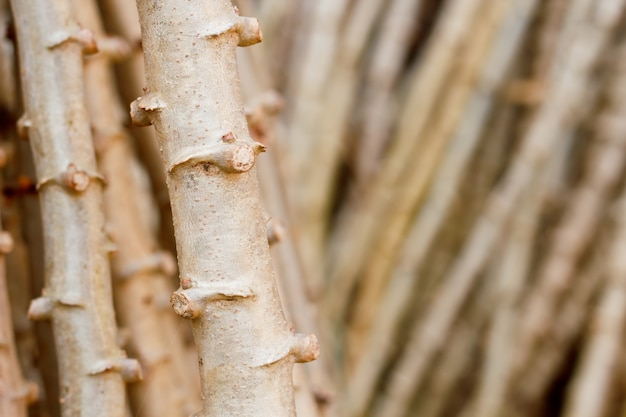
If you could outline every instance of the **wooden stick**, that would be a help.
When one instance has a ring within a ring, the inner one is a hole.
[[[367,69],[363,97],[363,110],[361,136],[357,150],[355,174],[359,189],[367,188],[366,184],[371,180],[378,171],[380,159],[389,137],[393,118],[398,106],[395,102],[394,89],[402,73],[404,63],[410,51],[412,35],[419,24],[421,10],[424,6],[424,0],[394,0],[388,8],[381,24],[380,34],[372,46],[371,66]]]
[[[414,386],[421,381],[424,369],[433,354],[441,348],[452,324],[490,254],[497,243],[513,211],[546,163],[551,152],[563,136],[562,127],[580,107],[580,102],[584,100],[586,82],[602,54],[619,19],[619,13],[622,3],[595,2],[587,12],[586,16],[602,16],[600,20],[584,20],[585,25],[578,24],[576,34],[569,45],[568,52],[563,54],[559,67],[563,70],[558,76],[554,73],[549,93],[536,118],[526,135],[523,143],[497,188],[487,201],[484,213],[475,225],[461,253],[443,284],[438,296],[421,325],[413,328],[405,353],[396,366],[397,371],[387,386],[386,397],[374,416],[399,417],[404,410],[398,404],[405,404],[404,399],[414,391]],[[597,14],[605,8],[617,12]]]
[[[507,390],[512,369],[511,367],[516,333],[515,331],[518,320],[518,305],[525,287],[525,283],[531,265],[534,240],[536,236],[539,216],[547,191],[547,180],[543,180],[537,186],[523,202],[512,223],[511,231],[502,251],[495,259],[495,270],[490,281],[494,282],[493,298],[485,302],[492,310],[492,319],[488,329],[486,353],[475,401],[475,415],[486,417],[497,417],[506,401]]]
[[[393,139],[392,147],[385,159],[381,171],[365,195],[355,196],[338,215],[337,226],[328,246],[329,286],[333,288],[326,301],[329,311],[329,321],[339,323],[362,264],[369,254],[381,225],[379,223],[385,221],[385,211],[393,202],[393,193],[388,192],[398,181],[412,155],[418,155],[422,142],[414,140],[428,119],[429,112],[451,70],[454,57],[471,28],[470,24],[480,4],[480,0],[449,2],[441,13],[443,18],[436,27],[422,61],[425,65],[418,66],[410,76],[410,92],[404,104],[404,109],[397,128],[398,136]]]
[[[590,332],[590,336],[586,344],[581,362],[577,369],[573,382],[567,396],[567,402],[564,415],[568,417],[599,417],[604,415],[611,392],[611,385],[618,371],[617,367],[626,320],[626,259],[623,255],[626,248],[626,225],[623,220],[626,215],[626,201],[624,193],[618,204],[616,216],[617,228],[609,259],[608,276],[608,282],[598,306],[593,315]]]
[[[512,6],[498,3],[484,9],[481,18],[483,25],[468,38],[468,45],[459,57],[456,74],[448,80],[448,84],[440,99],[441,110],[419,135],[424,143],[422,150],[414,162],[421,168],[406,170],[397,187],[397,195],[383,220],[386,226],[380,229],[370,257],[365,261],[359,291],[354,301],[353,314],[355,318],[352,324],[357,331],[352,334],[358,336],[348,343],[356,346],[364,344],[363,336],[373,319],[375,312],[370,306],[378,304],[399,253],[414,212],[421,204],[441,164],[444,152],[457,151],[450,144],[455,137],[455,132],[472,124],[470,120],[465,123],[465,118],[473,115],[468,106],[474,103],[470,100],[477,95],[475,91],[482,88],[475,83],[481,79],[482,74],[489,74],[493,61],[486,59],[494,47],[495,40],[502,37],[502,31],[506,32],[517,17],[518,10],[514,10]]]
[[[101,177],[97,173],[88,120],[84,104],[82,73],[82,53],[85,48],[94,49],[93,37],[74,23],[68,1],[11,1],[19,46],[19,53],[25,109],[20,125],[28,130],[37,169],[45,236],[46,258],[46,287],[42,296],[31,303],[29,314],[32,319],[52,319],[59,362],[62,410],[63,416],[88,415],[124,416],[125,412],[124,379],[131,381],[141,377],[137,361],[128,359],[116,344],[116,328],[112,302],[102,202]]]
[[[607,277],[608,282],[592,320],[592,325],[580,365],[568,395],[565,415],[569,417],[586,416],[602,416],[610,390],[610,385],[614,377],[626,318],[626,275],[623,251],[626,244],[626,228],[622,217],[625,207],[624,190],[615,210],[614,216],[617,228],[609,255]],[[586,183],[597,193],[606,192],[621,179],[626,158],[626,125],[623,121],[626,116],[626,101],[624,97],[626,90],[625,67],[622,61],[626,51],[623,46],[617,51],[614,64],[617,68],[607,88],[609,104],[608,111],[601,113],[598,128],[602,147],[590,169],[595,169]],[[602,219],[601,210],[596,210],[596,224]],[[576,234],[580,239],[584,232],[579,229]],[[597,224],[591,227],[597,230]],[[573,234],[577,231],[570,229]]]
[[[103,22],[107,31],[121,37],[131,48],[130,55],[116,62],[116,73],[121,97],[125,107],[131,102],[142,94],[145,86],[145,74],[143,58],[141,47],[141,31],[135,2],[123,0],[99,0],[103,14]],[[163,249],[174,253],[175,251],[170,202],[161,161],[157,138],[153,128],[140,128],[130,125],[129,130],[139,158],[145,167],[149,175],[153,193],[157,202],[159,210],[159,243]],[[126,116],[124,121],[128,121]]]
[[[596,147],[591,149],[587,172],[581,183],[574,192],[555,234],[549,252],[539,270],[537,283],[526,302],[518,331],[516,367],[525,366],[529,356],[533,354],[534,345],[543,338],[550,328],[549,317],[551,317],[559,299],[568,291],[570,280],[574,278],[576,265],[592,240],[602,218],[601,214],[614,187],[620,179],[626,159],[626,142],[622,139],[626,132],[626,126],[622,126],[613,120],[619,120],[626,115],[626,106],[623,110],[619,95],[624,93],[624,88],[620,86],[613,86],[611,97],[614,106],[606,117],[605,125],[600,127],[599,136]]]
[[[124,112],[120,106],[110,65],[111,51],[100,47],[101,43],[107,40],[95,1],[75,1],[78,22],[94,32],[101,53],[87,59],[85,67],[85,88],[99,164],[107,184],[104,194],[104,204],[108,232],[117,249],[112,258],[115,296],[119,323],[130,332],[130,350],[137,356],[145,372],[144,380],[129,387],[133,409],[149,416],[187,416],[200,408],[199,391],[196,399],[194,388],[188,375],[182,334],[179,329],[179,321],[168,307],[169,294],[173,289],[168,278],[175,272],[175,260],[171,254],[158,250],[150,218],[155,218],[159,214],[149,215],[157,210],[150,194],[146,175],[133,153],[129,136],[122,126]]]
[[[202,386],[203,410],[196,416],[257,415],[294,416],[294,405],[292,379],[293,363],[311,361],[319,355],[316,336],[292,333],[283,315],[274,280],[254,165],[257,155],[265,147],[250,138],[243,109],[235,57],[235,47],[256,44],[262,39],[257,19],[239,17],[229,1],[217,0],[207,3],[171,2],[155,4],[148,0],[139,0],[138,4],[147,74],[147,93],[131,104],[131,116],[137,125],[154,124],[158,135],[169,189],[176,235],[181,286],[172,296],[173,309],[182,317],[192,319],[192,327],[197,345]]]
[[[252,139],[268,145],[268,152],[256,163],[262,200],[265,208],[271,215],[266,223],[274,268],[277,274],[279,292],[287,320],[296,328],[308,329],[319,335],[316,307],[308,297],[307,281],[290,229],[291,222],[284,192],[282,179],[279,173],[274,139],[273,135],[275,115],[282,107],[284,100],[274,91],[266,91],[268,79],[264,75],[266,66],[252,66],[249,51],[255,48],[238,49],[238,61],[242,82],[242,93],[248,103],[245,108],[248,125]],[[296,411],[300,414],[312,415],[320,413],[316,399],[320,406],[326,408],[330,399],[334,394],[333,385],[327,371],[329,355],[307,365],[303,370],[294,371]],[[280,237],[275,243],[271,241],[272,236],[278,234],[271,228],[278,228]]]
[[[503,79],[516,51],[532,13],[533,3],[527,2],[508,17],[516,24],[503,25],[509,32],[501,36],[488,58],[478,85],[471,99],[467,116],[460,124],[458,130],[435,178],[423,207],[409,232],[397,264],[376,314],[366,343],[368,347],[358,362],[348,385],[348,403],[355,405],[360,403],[371,395],[375,382],[383,368],[389,355],[390,341],[395,339],[396,327],[400,316],[406,311],[411,299],[411,295],[419,285],[415,277],[437,235],[449,214],[461,183],[466,175],[470,159],[480,140],[482,127],[489,114],[490,109],[495,105],[494,96]]]
[[[551,335],[536,351],[524,369],[511,374],[507,389],[509,400],[504,403],[501,412],[505,415],[526,416],[541,405],[552,382],[557,377],[559,372],[566,364],[568,357],[567,353],[571,351],[581,338],[586,326],[592,304],[604,282],[604,276],[606,268],[606,256],[608,245],[604,238],[600,238],[588,263],[582,267],[576,284],[573,288],[573,293],[566,297],[563,304],[553,318],[553,329]]]

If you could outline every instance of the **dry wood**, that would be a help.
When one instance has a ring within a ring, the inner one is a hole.
[[[23,417],[28,416],[27,405],[37,399],[37,385],[24,379],[20,366],[13,331],[13,326],[7,285],[4,255],[13,249],[13,239],[7,232],[0,230],[0,377],[0,416]]]
[[[592,319],[590,333],[582,360],[568,395],[566,409],[564,415],[568,417],[600,417],[606,415],[607,401],[612,391],[612,386],[618,371],[618,362],[626,321],[626,259],[623,254],[626,247],[626,225],[624,221],[626,214],[626,201],[623,195],[616,209],[617,230],[615,238],[610,251],[607,282],[602,297]]]
[[[363,99],[362,134],[357,151],[355,174],[358,187],[363,189],[378,170],[379,160],[385,147],[396,108],[395,98],[393,89],[402,71],[402,67],[409,53],[411,38],[419,21],[418,15],[423,5],[423,0],[394,0],[389,7],[380,28],[380,34],[372,47],[371,67],[367,69],[364,88]]]
[[[386,218],[385,212],[393,203],[394,194],[390,192],[397,183],[407,165],[414,164],[413,160],[419,153],[422,143],[417,136],[428,119],[437,97],[452,69],[452,63],[465,38],[471,29],[471,24],[480,5],[480,0],[454,2],[447,3],[442,13],[443,19],[436,27],[423,58],[424,65],[419,65],[410,76],[410,91],[405,101],[397,130],[397,137],[393,138],[392,146],[381,167],[381,174],[377,176],[364,195],[358,195],[344,207],[337,221],[337,226],[328,246],[328,261],[330,269],[329,285],[334,290],[328,293],[327,307],[331,322],[339,323],[358,275],[364,261],[368,257],[377,237],[377,232],[382,229],[381,221]]]
[[[626,126],[623,122],[626,112],[624,93],[626,86],[624,82],[623,50],[618,50],[613,64],[616,68],[607,86],[609,107],[601,114],[597,123],[597,148],[591,150],[589,172],[572,200],[571,206],[580,208],[569,216],[565,216],[561,231],[557,236],[565,240],[565,234],[578,237],[574,243],[569,239],[568,246],[555,242],[554,253],[561,256],[558,271],[569,271],[564,265],[572,265],[569,269],[574,270],[575,255],[581,251],[580,245],[591,239],[603,218],[603,207],[607,206],[606,199],[622,176],[626,153],[624,137]],[[624,239],[623,223],[620,216],[623,210],[623,197],[614,210],[617,228],[608,261],[608,283],[593,319],[588,342],[577,376],[569,393],[566,416],[602,416],[616,367],[621,335],[624,329],[624,317],[625,313],[623,281],[624,271],[623,259]],[[562,272],[558,286],[552,285],[548,293],[543,292],[543,303],[549,302],[549,297],[559,297],[570,281]],[[556,283],[557,273],[545,276],[538,289],[546,289],[550,283]],[[554,256],[549,262],[555,262]]]
[[[364,0],[356,3],[345,21],[333,65],[321,92],[316,100],[318,112],[309,115],[307,132],[308,138],[302,138],[305,144],[311,142],[305,158],[296,162],[298,170],[296,177],[292,182],[297,194],[292,201],[295,214],[302,219],[301,224],[300,239],[305,249],[310,245],[316,248],[315,258],[309,258],[308,252],[303,252],[306,268],[312,270],[311,263],[324,265],[323,250],[322,250],[330,217],[331,205],[335,193],[337,173],[342,156],[346,151],[346,136],[349,132],[352,109],[357,102],[360,62],[375,26],[377,15],[382,12],[387,2],[379,0]],[[320,295],[324,284],[323,277],[319,274],[310,274],[312,293],[316,298]],[[303,147],[299,141],[297,147]]]
[[[2,218],[7,232],[13,239],[13,250],[5,256],[6,274],[10,278],[7,283],[15,341],[20,363],[25,376],[29,380],[37,383],[39,395],[37,399],[38,405],[31,406],[45,416],[47,408],[46,400],[47,394],[42,377],[42,363],[35,358],[39,355],[34,325],[28,318],[28,309],[33,293],[29,263],[29,250],[22,236],[21,224],[23,220],[18,203],[15,198],[4,197],[2,209]],[[5,176],[2,184],[17,183],[17,175],[15,171],[15,153],[8,158],[12,160],[11,167],[5,167]],[[13,133],[11,140],[16,140]]]
[[[450,347],[441,353],[441,357],[430,366],[432,375],[428,385],[421,388],[410,401],[414,402],[415,398],[419,398],[417,409],[411,411],[416,415],[427,417],[435,417],[448,414],[456,414],[450,410],[468,401],[472,393],[471,385],[464,387],[464,379],[471,378],[478,366],[477,355],[484,332],[484,327],[489,311],[488,299],[491,294],[488,285],[484,285],[490,281],[485,280],[473,302],[465,310],[464,319],[459,322],[450,337]]]
[[[6,375],[9,386],[4,385],[2,389],[19,387],[19,371],[23,373],[25,378],[33,383],[38,392],[37,398],[31,398],[39,403],[30,407],[46,416],[44,407],[46,398],[41,373],[36,363],[37,344],[33,325],[28,319],[27,312],[33,292],[28,259],[28,249],[22,237],[21,224],[21,214],[15,197],[4,195],[2,201],[2,222],[6,232],[0,232],[4,242],[13,241],[12,250],[3,256],[2,275],[0,286],[0,298],[4,297],[0,304],[2,311],[0,338],[4,340],[3,370],[0,375]],[[17,58],[14,44],[7,37],[1,37],[0,42],[0,109],[14,119],[19,111],[19,92],[17,88]],[[3,171],[0,183],[3,187],[15,185],[18,180],[17,132],[14,125],[2,132],[0,147],[0,167]],[[0,4],[0,33],[8,33],[11,21],[8,1],[2,0]],[[18,403],[23,402],[20,398],[15,398],[16,409],[10,412],[5,409],[0,415],[23,415],[24,411]],[[16,351],[19,361],[15,368],[11,361],[13,347]],[[11,401],[11,396],[4,392],[0,401]],[[18,384],[11,387],[12,382]]]
[[[478,220],[470,234],[460,255],[454,263],[422,325],[413,329],[403,357],[396,366],[397,370],[386,389],[387,395],[375,416],[398,417],[404,410],[396,405],[406,403],[405,398],[409,396],[421,379],[425,366],[435,352],[441,348],[452,324],[491,252],[498,241],[515,208],[547,161],[552,150],[564,136],[563,127],[580,108],[579,102],[584,102],[586,83],[606,47],[612,31],[618,24],[622,3],[608,2],[594,2],[585,15],[590,17],[577,24],[577,29],[567,51],[561,58],[562,71],[551,79],[550,92],[525,137],[522,145],[501,181],[488,200],[483,214]]]
[[[479,142],[482,127],[494,103],[494,96],[506,73],[533,11],[533,2],[525,2],[509,14],[509,23],[503,23],[503,32],[498,42],[494,45],[471,98],[467,115],[460,123],[457,133],[445,155],[423,207],[407,236],[405,243],[379,308],[371,306],[372,310],[377,310],[366,344],[368,348],[364,351],[350,379],[347,397],[347,402],[356,407],[371,395],[376,380],[384,365],[389,354],[390,341],[395,339],[396,327],[400,316],[406,311],[413,292],[418,286],[419,279],[416,275],[425,259],[427,253],[450,211],[461,182],[467,174],[467,166],[472,155]]]
[[[40,294],[45,286],[44,268],[43,227],[41,219],[41,213],[38,195],[33,191],[36,177],[33,159],[29,144],[25,141],[20,139],[14,134],[13,141],[16,150],[17,168],[16,178],[11,184],[17,191],[15,205],[15,209],[20,215],[19,220],[21,224],[13,226],[10,222],[6,225],[21,230],[13,235],[17,250],[13,251],[7,258],[7,266],[13,268],[13,256],[19,256],[21,250],[19,232],[23,234],[24,244],[28,244],[28,250],[24,265],[15,266],[20,269],[19,275],[11,275],[10,286],[14,280],[22,279],[26,282],[22,285],[32,285],[28,294],[24,294],[26,305],[26,320],[28,320],[28,309],[32,298]],[[52,323],[48,320],[31,323],[35,334],[36,346],[34,347],[36,354],[31,360],[36,361],[44,389],[40,391],[41,407],[44,416],[49,415],[56,416],[60,415],[58,360],[52,328]],[[34,380],[38,379],[28,375]]]
[[[101,0],[100,2],[103,12],[103,20],[106,30],[123,38],[131,48],[131,52],[125,59],[117,60],[116,67],[116,73],[121,97],[125,107],[136,98],[141,95],[145,86],[145,74],[143,58],[141,47],[141,31],[135,2],[124,0]],[[166,250],[175,251],[169,197],[165,181],[165,174],[163,170],[156,135],[152,127],[142,128],[130,126],[129,131],[134,140],[134,144],[139,158],[143,164],[149,175],[153,194],[159,209],[159,229],[160,245]]]
[[[168,307],[167,301],[172,290],[168,276],[174,272],[175,260],[171,254],[158,250],[150,218],[156,208],[150,194],[146,176],[135,157],[129,137],[122,125],[125,114],[120,107],[110,64],[115,52],[102,47],[112,38],[106,36],[94,1],[75,1],[78,22],[95,34],[100,53],[87,59],[85,66],[85,83],[88,110],[90,115],[100,169],[107,183],[104,195],[107,231],[116,248],[112,258],[115,298],[120,325],[130,332],[129,350],[137,356],[144,371],[144,380],[130,386],[131,401],[136,414],[151,416],[187,416],[201,407],[189,377],[182,334],[175,315]]]
[[[511,26],[511,22],[518,21],[518,10],[508,3],[495,3],[489,7],[483,8],[481,29],[476,29],[467,40],[469,44],[458,57],[455,74],[448,80],[446,88],[440,95],[440,110],[425,127],[419,135],[424,144],[422,150],[414,162],[421,169],[409,169],[402,177],[397,187],[397,195],[393,203],[386,212],[385,225],[378,234],[371,256],[365,261],[358,294],[354,301],[353,314],[355,318],[351,325],[355,331],[347,344],[354,346],[360,346],[373,319],[374,311],[370,306],[378,304],[393,266],[397,260],[405,234],[409,228],[413,214],[422,201],[441,165],[440,161],[446,152],[456,151],[451,142],[473,122],[471,118],[475,113],[471,111],[469,105],[476,104],[472,99],[482,92],[480,88],[486,85],[495,90],[495,85],[477,83],[491,76],[495,59],[489,56],[496,39],[502,39],[502,34],[508,32],[510,28],[516,29],[520,26]]]
[[[480,383],[476,396],[474,415],[484,417],[497,417],[506,401],[507,390],[512,369],[512,361],[519,310],[518,306],[523,292],[531,264],[533,244],[536,237],[539,214],[547,193],[547,181],[543,180],[537,186],[523,202],[512,223],[511,230],[502,250],[495,260],[493,298],[484,303],[492,308],[492,320],[488,329],[485,362],[482,368]]]
[[[623,138],[626,127],[615,121],[625,117],[626,111],[622,106],[620,94],[624,95],[624,88],[620,85],[614,85],[610,94],[613,107],[607,110],[608,114],[601,121],[595,148],[591,149],[586,174],[581,183],[573,192],[566,212],[557,228],[548,255],[538,271],[538,280],[525,304],[516,344],[516,367],[524,367],[529,356],[533,354],[534,345],[549,332],[550,318],[558,304],[558,300],[566,293],[575,274],[577,263],[593,240],[609,197],[614,187],[621,178],[626,157],[626,144]]]
[[[102,186],[96,167],[84,102],[82,75],[82,54],[85,47],[93,47],[93,38],[73,21],[69,3],[64,1],[12,1],[12,5],[17,33],[25,109],[20,125],[27,130],[35,160],[43,217],[46,221],[44,231],[46,286],[43,296],[33,301],[28,314],[34,319],[51,319],[55,330],[55,340],[58,347],[62,410],[63,416],[123,416],[125,412],[124,378],[133,381],[141,375],[138,363],[126,357],[116,344],[116,328],[112,303],[102,202]]]
[[[272,249],[271,253],[278,280],[278,287],[287,320],[296,328],[306,328],[319,335],[316,320],[317,313],[313,303],[308,299],[305,274],[289,229],[291,223],[281,177],[278,171],[276,153],[273,147],[256,163],[263,203],[270,214],[266,223],[268,242]],[[250,51],[255,48],[238,49],[238,61],[242,86],[242,94],[248,103],[245,107],[246,116],[252,139],[271,146],[275,144],[272,122],[276,113],[282,108],[283,100],[275,91],[263,91],[267,84],[267,76],[264,66],[253,66]],[[327,354],[323,359],[307,364],[306,369],[294,371],[295,397],[297,414],[313,415],[321,413],[315,400],[325,407],[333,391],[326,367],[329,358]],[[243,8],[239,2],[240,10],[248,10]]]
[[[553,325],[551,336],[539,348],[526,365],[525,369],[520,373],[512,374],[507,388],[509,401],[504,404],[502,414],[506,415],[525,416],[540,406],[544,396],[550,385],[558,375],[559,370],[567,365],[568,353],[572,350],[585,329],[589,314],[590,308],[596,295],[603,284],[607,261],[606,256],[609,244],[600,239],[588,264],[582,267],[573,292],[565,299],[563,304],[552,319]]]
[[[328,196],[320,194],[320,190],[316,183],[326,188],[335,171],[334,161],[338,158],[337,152],[329,154],[326,148],[328,143],[320,143],[320,125],[323,119],[325,105],[331,104],[324,100],[333,72],[335,60],[340,59],[339,48],[336,41],[342,28],[342,19],[349,4],[347,0],[321,0],[315,5],[311,27],[302,57],[297,62],[298,70],[293,70],[297,76],[289,93],[294,105],[289,115],[286,145],[287,163],[285,178],[294,179],[288,182],[287,193],[293,214],[303,220],[293,225],[293,231],[301,256],[304,267],[308,272],[311,290],[313,296],[319,296],[324,276],[324,258],[323,245],[325,234],[325,227],[328,217]],[[335,144],[331,142],[330,151],[339,151]]]
[[[131,115],[135,123],[141,125],[154,124],[158,135],[170,193],[176,237],[181,286],[171,297],[176,312],[183,317],[192,319],[192,327],[198,348],[204,408],[197,416],[254,415],[294,416],[292,363],[314,360],[320,351],[314,335],[293,335],[283,315],[274,280],[254,165],[256,156],[265,147],[250,138],[240,95],[235,55],[236,46],[249,46],[262,40],[257,20],[238,16],[229,1],[222,0],[199,4],[176,1],[166,3],[140,0],[138,4],[147,74],[147,94],[131,104]]]

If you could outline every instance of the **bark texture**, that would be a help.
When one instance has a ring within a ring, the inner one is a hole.
[[[120,107],[121,102],[115,88],[111,60],[130,50],[123,40],[105,35],[95,0],[73,0],[77,18],[81,26],[94,32],[100,53],[86,58],[84,70],[87,109],[90,115],[98,164],[107,184],[104,194],[104,208],[109,236],[117,248],[110,261],[114,280],[114,296],[120,325],[129,331],[129,352],[138,358],[144,372],[144,380],[129,387],[131,404],[145,416],[158,417],[187,416],[199,408],[199,401],[194,398],[190,380],[186,375],[183,340],[177,324],[180,319],[169,309],[168,298],[173,286],[167,278],[175,272],[175,261],[172,255],[158,250],[150,219],[157,217],[149,189],[147,175],[135,157],[128,134],[123,127],[124,112]]]
[[[109,416],[121,417],[125,415],[124,380],[136,380],[140,373],[138,362],[126,358],[116,343],[116,326],[111,297],[110,277],[102,205],[102,183],[97,173],[87,114],[84,103],[81,60],[83,51],[94,47],[93,38],[89,32],[80,29],[73,19],[69,2],[61,0],[47,1],[12,1],[18,42],[25,112],[18,125],[29,136],[36,166],[44,229],[46,287],[42,296],[32,302],[29,313],[30,319],[52,319],[59,360],[62,416]]]
[[[172,296],[173,307],[180,316],[190,318],[198,349],[204,406],[198,416],[251,416],[256,415],[295,416],[292,382],[292,366],[294,362],[306,362],[316,358],[319,351],[315,335],[293,334],[282,312],[270,260],[265,224],[260,204],[255,158],[265,147],[250,138],[240,93],[235,54],[236,46],[249,46],[262,40],[257,19],[240,17],[229,1],[172,1],[138,0],[146,64],[147,94],[131,104],[131,116],[135,124],[155,126],[161,147],[171,201],[177,247],[181,286]]]

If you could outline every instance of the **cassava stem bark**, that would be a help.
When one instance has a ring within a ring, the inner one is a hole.
[[[250,139],[240,94],[235,55],[236,46],[253,45],[262,39],[257,19],[239,17],[228,0],[198,1],[174,1],[138,0],[138,6],[146,64],[147,94],[131,104],[131,116],[135,124],[155,126],[161,147],[171,201],[177,247],[181,286],[172,296],[172,304],[179,315],[190,319],[198,348],[204,407],[198,416],[247,416],[258,415],[295,416],[292,382],[292,366],[294,362],[306,362],[317,357],[319,349],[315,335],[293,335],[282,312],[273,276],[254,163],[264,146]]]
[[[26,113],[19,124],[23,130],[27,130],[35,160],[44,227],[46,287],[43,296],[33,301],[29,313],[31,319],[52,319],[59,360],[62,413],[63,417],[86,416],[125,416],[124,379],[131,380],[139,376],[138,362],[126,358],[116,344],[116,327],[111,298],[110,278],[102,206],[102,186],[96,168],[87,115],[84,104],[81,59],[85,45],[93,44],[93,38],[73,21],[69,1],[60,0],[48,1],[11,1],[17,35],[25,109]]]
[[[130,400],[137,414],[153,417],[166,417],[187,416],[199,408],[199,394],[197,401],[187,370],[183,340],[178,324],[180,320],[168,307],[167,298],[171,289],[169,277],[176,270],[173,255],[159,250],[150,220],[146,212],[156,212],[149,190],[147,177],[135,157],[128,133],[123,127],[124,110],[120,108],[120,99],[116,92],[111,63],[125,48],[121,47],[119,38],[111,38],[105,34],[95,0],[72,0],[76,11],[76,17],[81,25],[94,32],[100,53],[86,59],[84,70],[87,109],[90,115],[99,167],[107,183],[104,193],[104,209],[107,222],[107,231],[117,249],[111,258],[115,303],[119,324],[130,331],[128,351],[140,361],[145,375],[144,380],[129,387]],[[107,43],[115,48],[106,49]]]

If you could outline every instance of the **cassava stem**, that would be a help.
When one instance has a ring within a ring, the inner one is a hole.
[[[84,104],[81,58],[85,47],[93,44],[91,36],[73,21],[69,1],[11,1],[17,34],[25,110],[20,125],[28,133],[35,160],[44,227],[46,287],[42,296],[31,303],[29,315],[32,319],[52,319],[59,361],[62,415],[66,417],[83,416],[106,416],[122,417],[125,413],[124,379],[133,380],[139,377],[138,362],[126,358],[116,344],[116,327],[111,297],[110,279],[102,204],[102,185],[97,173],[88,120]]]
[[[315,335],[293,335],[282,312],[274,280],[254,165],[256,156],[264,147],[250,139],[240,94],[235,55],[236,46],[252,45],[262,39],[257,19],[239,17],[228,0],[198,1],[171,1],[139,0],[138,4],[146,66],[147,94],[131,104],[131,115],[134,123],[141,125],[154,124],[160,142],[172,207],[181,283],[181,287],[171,296],[176,313],[192,320],[192,328],[198,348],[204,407],[198,416],[264,415],[295,416],[292,383],[292,366],[294,362],[305,362],[316,358],[319,351]]]
[[[122,41],[105,35],[95,0],[73,0],[78,21],[84,27],[94,32],[100,53],[86,59],[84,71],[87,107],[90,115],[99,167],[107,183],[104,193],[104,207],[108,232],[117,249],[111,259],[115,303],[119,324],[130,331],[129,350],[140,362],[145,372],[144,380],[129,387],[131,405],[144,416],[159,417],[187,416],[199,408],[199,401],[195,399],[185,361],[183,340],[178,324],[179,318],[168,308],[167,295],[170,291],[170,280],[165,272],[169,270],[171,276],[175,270],[175,261],[168,252],[159,251],[147,212],[156,210],[150,195],[147,177],[135,157],[129,135],[123,127],[124,111],[119,107],[121,102],[116,92],[110,60],[126,49],[119,46]],[[107,50],[107,43],[118,47]]]

